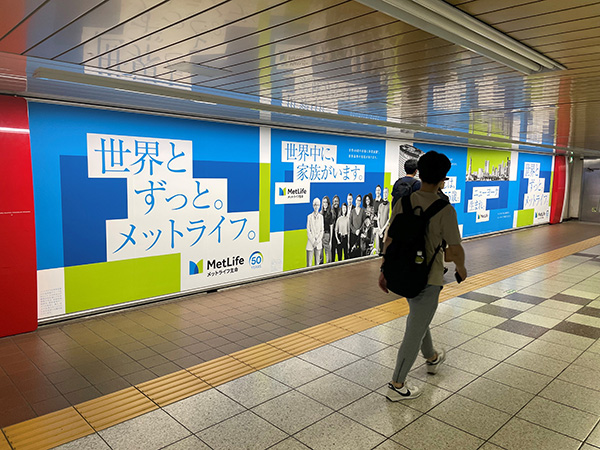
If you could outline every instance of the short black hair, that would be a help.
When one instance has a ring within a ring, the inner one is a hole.
[[[433,151],[429,151],[418,159],[419,178],[424,182],[431,184],[436,184],[445,179],[447,174],[451,167],[451,162],[446,155]]]
[[[416,159],[408,159],[404,164],[404,169],[407,175],[408,174],[415,174],[417,170],[418,166],[418,163]]]

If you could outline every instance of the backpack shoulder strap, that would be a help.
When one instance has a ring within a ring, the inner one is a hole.
[[[401,197],[402,207],[402,213],[410,214],[414,214],[413,208],[412,205],[410,198],[410,194],[405,196]]]
[[[451,204],[447,201],[442,199],[438,199],[431,204],[423,214],[425,217],[426,215],[427,220],[429,220],[435,215],[448,205]]]

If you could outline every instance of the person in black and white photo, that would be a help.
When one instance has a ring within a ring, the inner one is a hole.
[[[322,200],[322,204],[321,213],[323,217],[324,225],[324,229],[322,241],[322,250],[320,260],[320,264],[333,262],[332,261],[331,247],[332,243],[331,241],[333,224],[332,212],[329,197],[325,195]]]
[[[323,216],[319,211],[321,203],[319,197],[313,198],[313,212],[307,216],[307,223],[306,227],[307,231],[307,243],[306,247],[307,255],[307,267],[320,264],[320,261],[322,249],[324,229],[324,223]]]
[[[360,234],[366,216],[364,211],[361,206],[362,200],[361,196],[357,194],[355,202],[355,207],[349,212],[350,234],[349,236],[350,258],[354,258],[360,256]],[[352,196],[349,193],[349,198]]]
[[[386,186],[383,190],[383,197],[381,202],[378,208],[377,218],[378,222],[376,232],[375,231],[376,236],[375,238],[378,251],[382,254],[383,247],[384,237],[390,222],[390,209],[389,194],[389,190]]]
[[[342,203],[341,212],[336,222],[335,227],[335,237],[337,244],[337,255],[338,261],[340,261],[348,259],[348,248],[349,226],[349,217],[347,213],[348,207],[346,203]]]
[[[338,195],[334,195],[332,199],[332,232],[331,237],[332,235],[331,242],[331,262],[335,262],[336,255],[338,255],[338,242],[335,236],[335,229],[336,223],[341,214],[340,203],[340,199]]]

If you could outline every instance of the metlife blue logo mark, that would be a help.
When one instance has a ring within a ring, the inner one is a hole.
[[[256,251],[251,254],[251,255],[249,259],[249,263],[251,268],[256,269],[261,267],[261,264],[263,260],[263,256],[261,252],[257,251]]]

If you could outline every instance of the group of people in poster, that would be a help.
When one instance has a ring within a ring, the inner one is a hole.
[[[372,192],[364,195],[348,193],[345,202],[341,202],[340,197],[336,194],[331,199],[326,195],[322,199],[315,197],[312,202],[313,212],[307,216],[307,266],[311,266],[378,253],[382,247],[384,235],[389,224],[390,214],[389,189],[376,185],[374,197]]]

